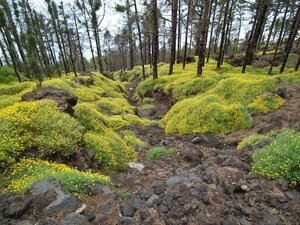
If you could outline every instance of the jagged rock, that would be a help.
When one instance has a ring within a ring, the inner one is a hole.
[[[20,221],[15,224],[17,225],[34,225],[34,223],[33,223],[29,220],[23,220],[25,221]]]
[[[111,203],[107,203],[103,205],[102,205],[100,209],[100,212],[103,214],[109,214],[112,208],[112,204]]]
[[[7,195],[1,197],[7,199],[1,199],[1,203],[4,204],[4,208],[1,207],[2,209],[3,216],[7,218],[19,218],[29,207],[31,202],[31,198],[26,196],[18,196],[14,195],[12,196]]]
[[[193,138],[192,141],[193,144],[202,144],[206,146],[207,147],[212,148],[217,146],[221,143],[219,138],[213,135],[214,134],[207,133],[203,133],[205,134],[200,134]]]
[[[22,101],[34,101],[44,99],[49,99],[54,100],[57,104],[58,109],[63,112],[73,115],[74,114],[74,110],[72,107],[76,105],[78,100],[76,96],[73,95],[73,94],[62,89],[55,88],[51,87],[40,87],[31,92],[24,94],[21,98]]]
[[[71,213],[67,215],[60,221],[59,225],[86,225],[90,224],[88,220],[85,216],[79,214],[73,213]]]
[[[84,85],[88,87],[89,87],[94,84],[94,81],[92,77],[89,78],[85,80],[80,77],[76,77],[78,78],[74,78],[73,80],[76,84],[77,83],[81,85]]]
[[[42,219],[38,221],[35,225],[56,225],[56,223],[51,219]]]
[[[127,169],[131,170],[135,170],[139,172],[142,172],[145,166],[142,164],[141,163],[129,162],[127,166]]]
[[[89,222],[94,221],[96,217],[96,214],[94,209],[90,208],[86,208],[82,211],[81,215],[85,216]]]
[[[164,184],[160,181],[156,180],[154,182],[153,180],[152,186],[151,184],[153,191],[153,193],[159,195],[165,190]]]
[[[222,225],[239,225],[238,221],[232,216],[228,216],[227,218],[223,220]]]
[[[147,200],[146,205],[150,207],[151,206],[153,206],[156,202],[157,204],[158,199],[159,201],[159,196],[155,194],[153,195]]]
[[[128,217],[132,217],[136,211],[136,209],[131,201],[125,201],[127,202],[123,202],[121,205],[121,212],[123,216]]]
[[[50,179],[46,179],[48,180],[43,180],[33,185],[30,190],[29,193],[33,198],[33,205],[37,208],[43,208],[43,211],[50,213],[53,213],[58,212],[62,210],[75,210],[80,207],[80,205],[78,201],[72,196],[70,194],[66,194],[62,189],[60,183],[56,180]]]
[[[257,224],[260,225],[284,225],[284,223],[280,217],[276,215],[272,215],[264,217],[264,219],[259,223]]]
[[[186,153],[185,152],[184,158],[186,161],[196,165],[197,164],[201,163],[201,160],[203,156],[203,152],[199,151],[197,151],[189,149]]]

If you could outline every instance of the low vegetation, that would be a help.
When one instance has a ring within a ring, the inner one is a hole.
[[[295,186],[300,179],[300,157],[300,132],[296,132],[291,130],[285,130],[277,135],[271,143],[261,149],[257,149],[253,155],[253,162],[252,171],[262,176],[274,179],[278,179],[282,178],[290,182],[291,186]]]
[[[155,161],[157,159],[161,157],[162,157],[166,156],[164,157],[170,156],[173,152],[172,150],[162,146],[160,147],[156,147],[149,149],[146,156],[147,160],[151,161]]]

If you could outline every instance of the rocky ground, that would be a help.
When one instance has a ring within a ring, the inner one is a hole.
[[[147,142],[152,146],[162,145],[172,149],[175,153],[169,157],[163,157],[153,162],[147,161],[145,157],[146,149],[139,149],[139,164],[132,164],[122,173],[109,173],[117,188],[105,185],[97,187],[90,191],[92,195],[82,196],[77,199],[63,192],[59,184],[53,180],[42,181],[34,185],[25,196],[18,196],[14,194],[5,194],[0,196],[0,224],[35,225],[84,225],[88,224],[95,225],[135,224],[156,225],[174,225],[178,224],[201,225],[295,225],[300,224],[300,187],[290,189],[287,182],[270,180],[250,174],[251,156],[253,149],[245,149],[240,152],[236,151],[236,145],[240,139],[253,133],[264,133],[278,128],[292,127],[299,131],[300,87],[295,85],[291,87],[281,87],[277,92],[282,92],[287,102],[282,108],[270,114],[254,117],[254,127],[250,130],[233,133],[225,137],[219,137],[209,134],[194,135],[183,137],[165,135],[161,128],[154,125],[142,128],[134,127],[133,129],[139,137]],[[135,78],[129,94],[131,104],[137,105],[133,98],[137,82]]]

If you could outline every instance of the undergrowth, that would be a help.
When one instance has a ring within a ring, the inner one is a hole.
[[[155,147],[151,149],[149,149],[146,156],[147,160],[152,161],[154,161],[159,158],[165,156],[170,156],[173,152],[172,150],[162,146],[160,147]]]

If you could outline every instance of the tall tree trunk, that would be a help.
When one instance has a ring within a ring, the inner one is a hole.
[[[152,67],[153,75],[153,79],[157,79],[158,77],[157,65],[158,61],[159,42],[158,41],[158,15],[157,4],[157,0],[151,0],[151,8],[153,24],[152,23],[153,27],[152,32],[153,33],[152,38],[152,47],[153,45],[152,59],[153,69]],[[176,36],[175,37],[176,39]]]
[[[140,52],[140,56],[142,67],[142,74],[144,80],[146,78],[145,73],[144,61],[143,54],[143,45],[142,41],[140,25],[139,23],[137,7],[136,0],[134,0],[135,15],[136,23],[138,31],[139,45]]]
[[[252,35],[250,35],[250,39],[249,39],[246,53],[243,65],[242,72],[243,73],[245,73],[247,64],[248,65],[251,65],[260,35],[262,34],[263,30],[262,30],[266,15],[270,2],[269,0],[259,0],[258,4],[258,8],[256,14],[258,15],[256,23],[252,26],[254,26],[254,29]]]
[[[10,66],[9,58],[8,57],[6,53],[6,50],[1,40],[0,41],[0,47],[5,60],[6,65],[9,66]]]
[[[86,13],[87,15],[87,10],[85,5],[85,1],[83,0],[82,3],[82,10],[84,18],[84,25],[86,29],[88,37],[89,45],[91,51],[93,64],[95,72],[97,69],[96,63],[95,59],[94,48],[93,48],[91,36],[89,28],[87,16]]]
[[[220,36],[219,32],[221,32],[222,28],[222,18],[225,4],[225,0],[221,3],[219,11],[219,14],[217,20],[217,25],[215,31],[215,35],[214,46],[213,50],[214,54],[217,54],[219,38]]]
[[[79,33],[77,22],[75,11],[75,8],[73,8],[73,18],[75,26],[76,33],[78,46],[80,54],[80,58],[82,66],[83,72],[86,72],[86,69],[84,61],[84,57],[83,55],[81,43]]]
[[[22,81],[19,73],[17,68],[19,67],[17,61],[16,56],[17,54],[14,46],[13,43],[12,39],[9,33],[6,29],[2,29],[0,28],[1,33],[3,37],[5,43],[7,47],[13,65],[14,71],[17,77],[19,82],[21,82]]]
[[[224,44],[226,36],[226,28],[227,22],[228,12],[230,1],[231,0],[226,0],[226,1],[225,5],[226,4],[225,8],[223,24],[222,29],[221,40],[219,52],[217,63],[217,69],[220,69],[221,68],[221,64],[222,56],[224,48]]]
[[[277,19],[277,17],[280,12],[279,7],[280,9],[280,3],[277,3],[277,5],[275,9],[274,16],[269,29],[269,32],[266,42],[262,55],[265,55],[267,50],[268,50],[268,48],[272,34],[273,30],[274,27]]]
[[[213,16],[211,24],[210,37],[208,50],[206,62],[208,63],[210,58],[211,49],[212,47],[213,37],[213,33],[215,21],[215,17],[217,5],[218,1],[216,0],[212,0],[211,4],[211,8],[214,2],[213,12]]]
[[[180,62],[181,54],[180,55],[181,51],[180,53],[181,49],[181,3],[179,0],[178,5],[178,27],[177,42],[177,64],[181,63]]]
[[[286,21],[286,16],[288,11],[289,5],[288,1],[287,1],[282,23],[279,35],[275,49],[275,50],[271,64],[270,68],[269,69],[268,74],[270,75],[272,74],[272,70],[274,66],[276,60],[277,54],[281,41],[283,33],[285,21]]]
[[[199,32],[200,32],[198,36],[199,38],[199,42],[198,61],[197,74],[198,76],[202,76],[202,68],[204,65],[204,59],[205,55],[206,43],[207,37],[206,39],[208,29],[207,28],[207,27],[209,23],[209,16],[210,0],[204,0],[204,9],[202,19],[200,22],[200,27]]]
[[[284,59],[282,65],[280,69],[280,73],[283,73],[288,59],[289,54],[292,48],[293,44],[294,41],[296,36],[299,29],[300,19],[300,4],[298,4],[298,9],[294,19],[292,23],[292,25],[290,31],[285,48],[284,53]]]
[[[70,31],[68,27],[68,23],[64,10],[63,3],[61,0],[61,8],[64,21],[65,28],[68,42],[69,48],[69,56],[72,64],[73,70],[75,77],[77,77],[77,75],[75,63],[73,56],[72,46],[70,34]]]
[[[169,74],[172,74],[173,72],[173,67],[175,62],[176,52],[176,38],[177,22],[177,18],[178,4],[178,0],[172,0],[172,17],[171,34],[171,42],[170,57],[169,62],[170,60],[169,70]]]
[[[130,69],[133,69],[134,65],[134,46],[133,37],[132,24],[130,20],[130,4],[129,0],[126,0],[126,11],[128,26],[128,35],[129,51],[130,65]]]
[[[183,69],[185,69],[187,54],[188,37],[188,33],[189,29],[188,29],[189,27],[190,13],[191,8],[192,0],[189,0],[188,3],[188,7],[187,16],[186,23],[185,38],[184,50],[183,65]]]

